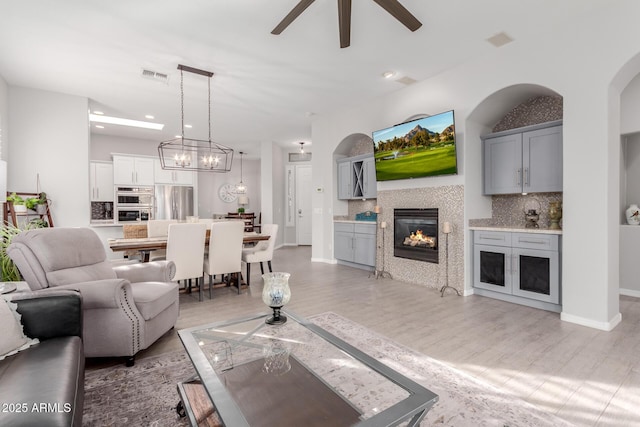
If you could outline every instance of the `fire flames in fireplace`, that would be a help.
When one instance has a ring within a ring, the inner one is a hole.
[[[438,263],[439,254],[438,243],[438,208],[396,208],[394,211],[394,256],[397,257],[429,262]]]
[[[410,232],[412,233],[403,240],[403,245],[407,246],[418,247],[427,247],[434,248],[436,245],[436,237],[425,235],[422,230],[416,230],[416,232]]]

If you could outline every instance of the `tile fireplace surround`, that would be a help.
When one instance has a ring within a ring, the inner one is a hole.
[[[449,285],[463,292],[464,286],[464,265],[463,186],[445,186],[441,187],[378,191],[377,202],[381,209],[378,219],[378,226],[383,221],[387,222],[387,227],[384,231],[385,244],[382,248],[382,229],[378,229],[377,256],[378,269],[383,269],[390,273],[394,279],[438,289],[444,285],[446,280],[446,273],[445,236],[442,232],[442,224],[446,221],[451,223],[452,231],[449,235]],[[394,208],[438,208],[440,229],[439,236],[440,260],[439,264],[394,257],[393,238]],[[384,251],[384,269],[382,265],[382,250]]]

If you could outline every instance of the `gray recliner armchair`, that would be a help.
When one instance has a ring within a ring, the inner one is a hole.
[[[171,281],[175,272],[174,263],[166,261],[122,265],[115,267],[107,260],[104,246],[95,232],[88,228],[46,228],[26,231],[15,236],[6,251],[33,292],[50,288],[79,290],[83,299],[83,336],[85,355],[89,357],[128,357],[127,365],[133,365],[135,354],[148,347],[175,325],[179,312],[178,285]]]

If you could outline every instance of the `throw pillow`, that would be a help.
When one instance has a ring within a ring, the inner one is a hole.
[[[18,305],[3,298],[0,298],[0,325],[2,325],[3,332],[0,336],[0,360],[38,343],[38,339],[31,339],[23,334],[23,327],[20,321],[21,316],[16,310]]]

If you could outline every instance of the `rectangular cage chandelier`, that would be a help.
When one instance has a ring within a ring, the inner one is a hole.
[[[211,89],[210,82],[214,73],[178,64],[181,80],[180,84],[181,106],[181,136],[171,140],[161,142],[158,147],[158,151],[162,169],[175,170],[182,170],[210,172],[227,172],[231,171],[234,150],[228,147],[212,141],[211,136]],[[184,71],[205,76],[208,80],[208,104],[209,136],[208,140],[186,138],[184,134]]]

